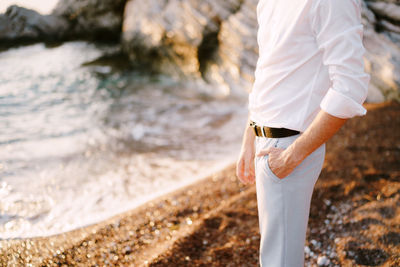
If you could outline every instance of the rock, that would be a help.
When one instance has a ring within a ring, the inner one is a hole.
[[[9,7],[4,15],[0,15],[0,43],[7,46],[16,45],[22,42],[63,41],[73,39],[106,40],[119,40],[122,24],[124,6],[126,0],[109,0],[105,1],[95,0],[64,0],[58,2],[51,15],[42,15],[35,11],[14,5]]]
[[[251,89],[258,55],[256,8],[258,0],[225,0],[217,1],[207,0],[203,1],[185,0],[150,0],[146,1],[130,0],[65,0],[58,3],[51,15],[42,15],[34,11],[16,6],[10,6],[6,13],[0,16],[0,43],[16,44],[20,41],[35,41],[79,39],[106,40],[118,40],[122,31],[121,39],[123,50],[131,60],[142,68],[147,66],[153,70],[183,77],[192,77],[223,89],[224,92],[243,94]],[[400,99],[400,3],[394,0],[362,2],[362,19],[364,26],[364,44],[367,50],[365,57],[366,69],[371,75],[371,84],[367,100],[371,102],[378,102],[390,99]]]
[[[365,28],[364,33],[364,44],[367,50],[365,55],[366,63],[366,69],[371,75],[370,89],[369,96],[375,96],[379,98],[379,93],[374,92],[375,88],[379,89],[386,99],[400,99],[399,95],[400,89],[400,49],[386,34],[375,32],[371,25]]]
[[[362,23],[363,25],[367,25],[371,24],[372,25],[376,24],[377,20],[375,15],[367,6],[365,2],[362,2]]]
[[[319,256],[317,260],[318,267],[319,266],[326,266],[330,264],[330,260],[325,256]]]
[[[124,254],[127,255],[131,253],[132,253],[133,250],[132,250],[131,246],[126,246],[124,249]]]
[[[364,37],[363,41],[366,49],[365,60],[366,70],[370,73],[371,77],[369,90],[367,98],[367,102],[379,103],[385,100],[396,99],[400,100],[400,34],[396,33],[399,26],[385,20],[380,16],[376,16],[378,8],[380,3],[385,5],[387,4],[394,5],[400,9],[399,2],[388,0],[386,1],[362,2],[362,17],[364,28]],[[373,6],[376,8],[372,10],[368,9]],[[380,33],[375,30],[380,28]],[[394,14],[389,15],[394,18]]]
[[[219,71],[226,82],[235,92],[244,91],[250,91],[254,78],[254,71],[256,66],[258,55],[257,32],[258,26],[256,16],[256,11],[257,1],[253,0],[245,0],[239,10],[222,23],[220,35],[219,37],[220,45],[219,53],[220,63]]]
[[[368,8],[372,10],[377,16],[381,17],[386,18],[400,25],[400,7],[398,2],[397,5],[394,1],[393,3],[380,1],[378,2],[367,2]]]
[[[35,41],[39,40],[43,41],[48,40],[58,40],[62,39],[68,30],[69,25],[65,19],[52,15],[42,15],[36,11],[13,5],[7,9],[5,13],[0,15],[0,43],[5,44],[15,44],[24,41]]]
[[[315,247],[317,247],[318,242],[317,241],[313,239],[313,240],[310,241],[311,244]]]
[[[400,34],[400,26],[392,24],[391,22],[385,20],[381,20],[379,23],[380,27],[381,27],[386,31],[395,33]]]
[[[379,103],[384,102],[385,98],[382,92],[377,88],[376,88],[374,84],[370,84],[366,101],[369,103]]]
[[[325,199],[322,201],[326,204],[324,205],[330,206],[331,205],[331,201],[329,199]]]
[[[206,73],[208,68],[217,60],[217,53],[219,42],[218,38],[222,22],[239,9],[242,1],[238,0],[220,1],[201,1],[159,0],[138,1],[130,0],[126,5],[124,17],[122,42],[124,49],[133,61],[140,61],[148,63],[157,69],[167,73],[189,75],[200,77]]]
[[[122,24],[123,12],[126,0],[64,0],[58,2],[52,13],[53,15],[64,18],[68,21],[71,26],[70,33],[73,37],[78,38],[103,40],[118,39],[120,35]]]
[[[129,0],[126,5],[124,16],[122,41],[124,50],[134,62],[150,66],[158,71],[203,79],[210,83],[224,86],[228,92],[243,93],[251,89],[258,55],[256,10],[257,0],[194,1],[186,0],[155,0],[143,1]],[[400,50],[397,42],[400,41],[398,11],[400,7],[398,1],[386,1],[362,2],[362,17],[365,28],[364,39],[364,44],[367,49],[366,57],[366,68],[371,74],[371,85],[367,101],[376,102],[389,99],[399,99],[400,85]]]

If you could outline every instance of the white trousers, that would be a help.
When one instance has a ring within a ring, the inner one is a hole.
[[[278,178],[270,169],[268,163],[268,155],[261,157],[256,157],[255,161],[256,175],[256,185],[260,232],[261,233],[260,250],[260,263],[262,267],[304,267],[304,247],[312,193],[315,184],[321,171],[325,155],[325,145],[322,145],[305,159],[292,173],[283,179]],[[286,148],[301,135],[296,135],[291,137],[279,138],[272,138],[256,137],[256,153],[263,149],[271,147]]]

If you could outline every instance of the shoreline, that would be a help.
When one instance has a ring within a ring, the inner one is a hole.
[[[20,262],[14,255],[25,255],[27,260],[29,254],[33,260],[25,263],[38,264],[42,264],[42,260],[53,255],[57,255],[57,252],[73,246],[79,243],[83,243],[87,238],[108,230],[112,230],[116,225],[119,229],[122,220],[130,219],[133,224],[130,228],[136,229],[135,234],[137,234],[137,229],[147,228],[149,226],[154,229],[151,222],[169,219],[173,213],[175,218],[171,218],[171,222],[166,222],[164,230],[175,234],[178,229],[188,231],[193,222],[188,220],[189,217],[184,215],[194,214],[193,220],[197,218],[196,211],[203,212],[212,210],[213,205],[209,205],[190,211],[188,211],[193,200],[188,201],[196,192],[198,197],[203,196],[205,192],[199,193],[208,187],[208,195],[215,196],[220,189],[224,187],[229,187],[229,191],[218,200],[224,201],[236,193],[240,194],[240,189],[244,186],[237,183],[236,179],[228,178],[227,172],[231,174],[234,164],[229,164],[231,165],[218,172],[200,179],[192,183],[160,196],[126,212],[113,216],[106,220],[63,233],[44,237],[24,238],[17,238],[5,240],[0,240],[0,255],[5,255],[10,261],[5,261],[9,264],[16,264]],[[164,242],[171,243],[179,238],[168,233],[164,233],[159,235],[158,239],[162,238]],[[31,254],[22,253],[21,248]],[[128,236],[133,236],[131,232],[127,230]],[[0,257],[0,263],[4,263],[3,259]],[[144,244],[149,243],[145,238]],[[235,193],[235,189],[239,189],[239,191]],[[181,206],[182,202],[187,205]],[[139,231],[139,235],[144,234]],[[147,261],[143,260],[142,264]]]
[[[230,132],[229,136],[225,134],[239,119],[244,121],[246,107],[238,108],[244,100],[240,97],[233,95],[220,98],[213,94],[210,86],[205,88],[193,81],[184,81],[154,73],[144,73],[124,68],[119,55],[116,59],[110,54],[120,50],[113,45],[100,45],[83,42],[68,42],[50,49],[40,44],[7,52],[3,55],[5,59],[3,81],[4,103],[12,102],[5,117],[0,124],[4,126],[1,136],[0,155],[2,178],[0,184],[2,211],[0,230],[0,239],[21,238],[32,238],[36,236],[47,236],[68,231],[105,220],[115,215],[129,210],[143,203],[143,199],[153,198],[161,194],[156,191],[172,191],[190,180],[195,180],[221,163],[225,163],[226,155],[235,155],[240,147],[240,130]],[[8,79],[10,66],[17,73],[22,73],[15,79]],[[30,71],[40,57],[43,66],[34,72]],[[29,88],[18,87],[21,80],[29,83]],[[19,124],[19,116],[24,116],[26,124]],[[46,121],[56,122],[66,126],[62,128]],[[9,88],[15,88],[12,94],[7,93]],[[222,141],[229,146],[217,146]],[[23,100],[29,90],[28,101]],[[18,107],[24,105],[23,111]],[[60,112],[52,112],[54,108]]]
[[[35,266],[89,265],[178,266],[255,266],[258,262],[258,247],[259,241],[255,187],[241,185],[235,175],[234,164],[221,171],[155,199],[136,208],[95,224],[58,235],[28,239],[0,240],[0,265],[22,265],[31,264]],[[396,102],[379,104],[367,104],[368,113],[365,117],[352,119],[327,143],[327,154],[322,173],[315,188],[312,200],[305,252],[307,266],[315,265],[319,261],[326,261],[328,266],[347,266],[357,264],[387,266],[400,265],[400,192],[400,104]]]
[[[233,159],[228,159],[230,160],[222,161],[209,170],[204,172],[199,175],[195,175],[186,181],[180,184],[174,184],[160,191],[147,196],[142,200],[133,202],[134,204],[128,208],[126,210],[97,221],[90,222],[84,225],[77,227],[73,229],[62,232],[56,233],[52,233],[40,236],[29,236],[5,238],[0,238],[0,249],[1,247],[1,242],[4,242],[20,240],[44,238],[52,238],[56,236],[67,234],[97,225],[112,220],[113,218],[123,216],[127,213],[135,213],[135,211],[144,208],[148,205],[153,202],[163,201],[164,197],[171,195],[177,194],[184,189],[200,182],[207,179],[232,167],[235,163]]]

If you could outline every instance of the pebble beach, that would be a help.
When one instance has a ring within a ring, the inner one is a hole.
[[[258,266],[259,235],[255,187],[241,185],[235,175],[235,169],[233,165],[222,171],[167,195],[162,196],[135,209],[99,223],[63,234],[42,238],[0,240],[0,266]],[[306,266],[400,266],[400,104],[396,102],[367,105],[367,116],[350,120],[327,144],[327,154],[322,173],[316,185],[312,200],[305,252]]]

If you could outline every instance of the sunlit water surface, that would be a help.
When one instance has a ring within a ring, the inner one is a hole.
[[[183,83],[167,77],[145,75],[131,70],[119,69],[112,65],[82,64],[94,60],[106,53],[113,53],[119,48],[115,45],[96,45],[83,42],[68,42],[56,47],[46,47],[41,43],[0,52],[0,238],[44,236],[66,231],[103,220],[113,215],[130,209],[161,194],[190,183],[225,166],[236,158],[246,117],[246,98],[237,96],[224,96],[214,88],[187,82]]]

